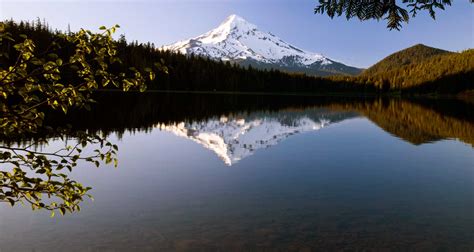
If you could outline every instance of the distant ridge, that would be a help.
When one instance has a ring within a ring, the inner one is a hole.
[[[419,44],[414,46],[392,54],[359,75],[354,77],[340,76],[334,76],[330,77],[331,80],[339,83],[343,83],[349,86],[354,86],[358,85],[367,89],[370,85],[379,92],[392,92],[400,94],[405,93],[421,94],[426,93],[439,95],[456,94],[462,93],[467,98],[474,88],[474,49],[470,49],[460,52],[451,52]]]
[[[384,72],[387,72],[400,67],[407,65],[420,63],[420,62],[428,59],[434,56],[445,54],[454,53],[452,52],[427,46],[423,44],[417,44],[413,46],[394,53],[383,59],[374,65],[363,72],[363,75],[371,75]]]

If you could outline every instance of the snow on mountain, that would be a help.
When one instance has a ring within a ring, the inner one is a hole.
[[[202,35],[166,46],[161,47],[161,50],[169,50],[186,54],[194,54],[226,61],[241,62],[243,61],[260,63],[279,67],[304,68],[316,67],[322,69],[331,70],[331,64],[335,70],[341,69],[342,64],[331,60],[320,54],[309,52],[296,47],[284,41],[278,37],[270,33],[260,31],[257,26],[236,15],[231,15],[220,25],[216,28]]]
[[[325,111],[316,111],[316,116],[312,116],[307,114],[276,115],[240,116],[224,116],[199,122],[184,122],[166,125],[165,124],[157,125],[160,130],[170,132],[178,136],[186,138],[198,143],[204,147],[211,150],[223,160],[225,164],[230,166],[251,155],[257,150],[264,149],[277,144],[292,135],[305,132],[316,131],[330,124],[353,116],[339,113],[329,113]]]

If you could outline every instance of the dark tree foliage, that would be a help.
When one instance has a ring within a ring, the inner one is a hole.
[[[400,30],[403,22],[408,23],[410,16],[415,17],[419,11],[427,11],[434,20],[436,16],[436,9],[444,10],[446,6],[450,6],[453,0],[403,0],[399,1],[393,0],[366,0],[362,1],[358,0],[319,0],[319,4],[315,9],[315,13],[327,14],[330,17],[346,15],[345,16],[348,20],[355,17],[361,20],[367,20],[374,19],[378,20],[383,19],[387,20],[387,28],[392,29]],[[474,0],[468,0],[472,3]]]

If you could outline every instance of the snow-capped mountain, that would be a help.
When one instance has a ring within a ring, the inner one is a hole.
[[[257,150],[261,149],[265,149],[277,144],[292,135],[312,131],[316,131],[336,122],[356,116],[354,113],[332,112],[323,109],[319,109],[306,113],[289,112],[287,113],[269,113],[249,115],[245,115],[223,116],[199,122],[184,122],[166,125],[162,124],[157,126],[160,130],[170,132],[178,136],[186,138],[198,143],[204,147],[213,151],[225,164],[230,166],[251,155]]]
[[[287,71],[302,72],[319,75],[326,75],[338,73],[358,74],[361,70],[357,68],[347,66],[343,64],[332,60],[320,54],[309,52],[298,48],[284,41],[271,33],[260,31],[257,26],[236,15],[231,15],[220,25],[216,28],[202,35],[166,46],[161,47],[161,50],[169,50],[186,54],[194,54],[219,60],[235,62],[244,65],[250,65],[260,68],[274,68]]]

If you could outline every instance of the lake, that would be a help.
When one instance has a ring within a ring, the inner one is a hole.
[[[102,132],[119,147],[119,166],[77,167],[69,175],[90,188],[95,201],[84,200],[81,212],[50,218],[47,211],[32,211],[28,206],[0,204],[0,251],[302,251],[472,251],[474,247],[474,104],[458,100],[440,99],[413,99],[252,95],[132,93],[99,93],[96,99],[100,102],[89,112],[74,112],[66,118],[58,114],[52,114],[48,123],[52,125],[71,124],[73,130]],[[55,149],[63,143],[56,139],[42,149]]]

